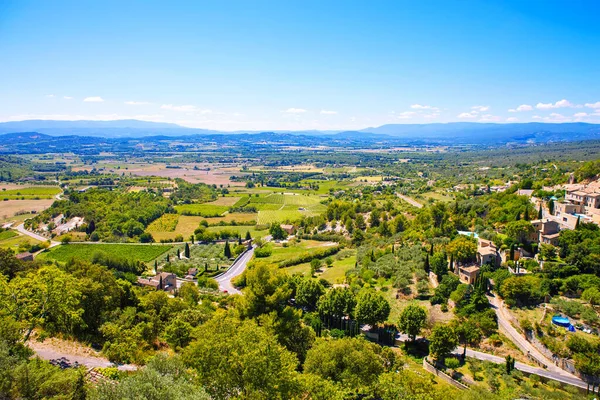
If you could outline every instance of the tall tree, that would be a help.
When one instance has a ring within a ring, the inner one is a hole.
[[[435,325],[429,338],[430,344],[429,348],[431,356],[436,360],[440,360],[446,357],[451,351],[455,349],[458,343],[457,336],[451,326],[446,324],[439,323]]]
[[[422,307],[415,304],[409,304],[402,312],[398,323],[398,327],[401,332],[407,334],[413,342],[416,338],[416,337],[420,332],[425,325],[427,318],[427,314],[426,309]]]
[[[224,249],[224,257],[228,259],[230,259],[232,255],[230,246],[228,241],[226,241]]]
[[[354,314],[358,321],[374,326],[385,321],[388,317],[390,313],[390,306],[386,298],[379,292],[363,289],[358,295]]]

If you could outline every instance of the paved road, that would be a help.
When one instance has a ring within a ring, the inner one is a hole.
[[[411,198],[407,196],[403,195],[399,193],[396,193],[399,198],[418,208],[422,208],[423,206],[424,205]]]
[[[564,373],[558,373],[545,369],[528,365],[516,361],[515,368],[524,372],[537,375],[563,383],[579,387],[583,389],[587,389],[587,384],[576,376],[569,374],[565,376],[564,371],[560,370]],[[475,358],[481,360],[492,362],[499,364],[503,364],[506,362],[504,358],[468,349],[467,350],[467,357]],[[462,355],[463,351],[462,346],[454,351],[454,354]]]
[[[254,253],[255,245],[249,250],[245,252],[227,271],[220,275],[215,278],[219,285],[219,289],[222,291],[226,291],[231,294],[241,294],[241,292],[232,285],[231,281],[233,278],[242,274]]]
[[[547,358],[519,333],[512,325],[503,302],[496,296],[494,297],[488,296],[488,298],[492,307],[496,313],[499,325],[502,330],[506,332],[508,336],[523,353],[532,355],[533,357],[547,365],[547,371],[560,375],[566,378],[580,380],[576,376],[562,369],[554,364],[553,361]]]
[[[30,237],[39,241],[45,242],[49,239],[45,237],[30,231],[24,228],[24,224],[19,224],[15,229],[19,232]],[[52,241],[51,242],[50,247],[54,247],[60,244],[60,242]]]

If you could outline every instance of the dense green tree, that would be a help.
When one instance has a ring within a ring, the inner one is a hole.
[[[287,234],[279,224],[272,224],[270,228],[269,232],[273,239],[274,240],[284,240],[287,238]]]
[[[338,287],[329,290],[319,299],[317,307],[320,314],[323,316],[338,318],[342,318],[348,316],[353,317],[356,304],[356,300],[351,290],[344,287]]]
[[[118,385],[113,381],[105,381],[92,388],[89,393],[89,400],[96,400],[147,399],[150,400],[166,399],[179,400],[210,400],[211,398],[202,387],[196,386],[186,371],[185,366],[178,357],[167,357],[163,355],[157,355],[149,362],[147,366],[136,373],[127,376],[119,380]]]
[[[300,281],[297,286],[296,291],[296,302],[299,306],[308,308],[310,310],[315,310],[319,299],[325,292],[325,288],[319,281],[315,279],[305,278]]]
[[[462,263],[467,262],[474,259],[477,251],[477,244],[476,240],[468,236],[463,235],[459,235],[447,245],[447,250],[450,255],[455,259],[453,260]]]
[[[436,360],[442,360],[455,349],[458,343],[457,335],[450,325],[439,323],[434,326],[431,334],[429,338],[430,345],[429,347],[430,355]]]
[[[284,309],[290,297],[292,292],[287,283],[285,275],[262,264],[258,264],[253,267],[246,270],[246,288],[244,292],[244,296],[240,296],[237,300],[237,309],[242,317],[247,318],[252,318],[275,311],[279,313]]]
[[[476,346],[481,340],[483,334],[481,330],[473,320],[466,318],[460,318],[452,321],[452,326],[457,337],[459,343],[464,346],[463,359],[466,358],[467,346]]]
[[[416,337],[425,326],[427,319],[427,313],[426,309],[416,304],[410,304],[402,310],[398,323],[398,329],[403,333],[407,334],[413,342],[416,338]]]
[[[348,389],[352,389],[359,393],[368,392],[368,388],[376,383],[380,374],[385,371],[385,363],[380,354],[382,348],[363,339],[355,338],[345,338],[341,339],[318,339],[314,346],[308,352],[305,364],[305,373],[313,374],[340,384]]]
[[[373,326],[386,321],[390,313],[390,305],[386,298],[380,293],[372,290],[364,289],[358,294],[356,301],[356,305],[354,313],[355,317],[359,322],[368,324]]]
[[[296,371],[297,362],[295,356],[278,343],[274,336],[251,320],[241,321],[221,313],[198,328],[197,337],[184,351],[184,362],[196,371],[198,381],[214,399],[226,399],[234,397],[249,398],[294,398],[300,389]]]

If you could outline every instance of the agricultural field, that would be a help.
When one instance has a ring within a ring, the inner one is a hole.
[[[164,214],[159,218],[152,222],[147,228],[147,232],[148,232],[154,235],[154,233],[171,232],[175,231],[179,219],[179,215],[175,214]]]
[[[58,186],[39,186],[37,187],[28,187],[11,189],[7,190],[3,190],[0,194],[3,200],[30,200],[51,199],[63,191]]]
[[[17,214],[31,214],[32,210],[33,212],[38,213],[50,207],[55,200],[48,199],[46,200],[14,200],[0,201],[0,221],[5,221],[10,219]]]
[[[155,259],[173,247],[169,245],[154,244],[150,245],[124,244],[69,244],[55,247],[40,254],[38,257],[43,260],[55,260],[61,262],[65,262],[74,257],[86,260],[91,260],[94,254],[98,252],[103,252],[112,256],[133,260],[138,260],[144,262],[149,262]]]
[[[206,204],[207,204],[230,207],[234,206],[240,199],[240,197],[228,197],[223,196],[218,198],[214,201]]]
[[[163,271],[173,272],[182,277],[186,275],[188,269],[195,267],[204,272],[205,267],[209,271],[214,271],[218,268],[227,268],[231,262],[224,255],[224,244],[213,243],[211,244],[198,244],[190,245],[190,259],[184,257],[184,246],[178,246],[172,249],[161,257],[160,263],[166,263],[163,267]],[[180,258],[177,257],[177,248],[180,253]],[[167,253],[169,257],[169,261],[166,262]]]
[[[258,230],[256,225],[252,226],[235,225],[237,226],[212,226],[206,229],[211,232],[218,232],[226,230],[230,232],[232,231],[237,232],[244,239],[246,232],[249,232],[252,238],[260,238],[268,235],[269,231],[264,226],[264,229]]]
[[[283,194],[279,193],[274,193],[266,196],[251,197],[249,205],[258,208],[258,216],[257,223],[262,225],[280,222],[297,220],[304,216],[310,216],[317,215],[325,211],[326,207],[319,202],[323,199],[317,196],[306,195],[287,193]]]
[[[9,230],[5,230],[7,231],[1,231],[0,234],[0,242],[4,240],[9,239],[18,235],[15,231]]]
[[[349,255],[355,252],[353,251],[340,251],[340,253],[330,257],[333,259],[333,263],[331,267],[326,266],[323,259],[323,266],[314,274],[318,278],[322,278],[333,284],[343,284],[345,281],[345,272],[355,267],[356,259],[355,255]],[[285,268],[285,271],[289,274],[295,274],[297,273],[306,276],[310,276],[310,263],[304,263],[294,266]]]
[[[185,215],[192,215],[208,217],[219,216],[228,211],[229,207],[227,206],[215,205],[207,203],[202,204],[187,204],[179,205],[175,206],[176,211],[180,214]]]
[[[0,248],[10,249],[17,253],[24,251],[34,245],[41,243],[41,242],[28,236],[22,235],[12,231],[1,232],[0,235],[5,234],[4,239],[0,239]],[[10,236],[7,232],[14,233],[14,236]]]
[[[264,264],[273,266],[277,266],[283,261],[297,258],[301,256],[309,256],[314,254],[318,254],[323,250],[337,245],[337,243],[331,242],[326,242],[310,240],[302,240],[300,243],[293,241],[283,244],[284,243],[269,243],[264,245],[272,249],[271,255],[267,257],[261,258],[255,256],[254,262],[258,264]],[[292,267],[284,269],[287,271]]]

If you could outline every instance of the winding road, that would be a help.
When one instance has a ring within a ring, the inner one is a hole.
[[[238,258],[227,271],[220,275],[213,278],[218,282],[220,290],[232,294],[241,294],[241,291],[235,288],[231,282],[232,279],[242,274],[254,253],[255,246],[253,245],[251,249],[246,251],[243,255]]]
[[[587,389],[587,385],[584,381],[573,375],[569,374],[562,370],[562,374],[546,369],[532,366],[518,362],[515,362],[515,369],[519,370],[526,373],[533,374],[549,379],[574,386],[584,389]],[[480,360],[487,361],[499,364],[503,364],[507,361],[504,358],[489,354],[467,349],[466,356]],[[463,348],[462,347],[455,350],[453,353],[461,357],[463,353]]]

